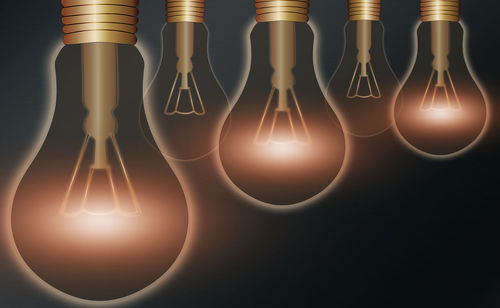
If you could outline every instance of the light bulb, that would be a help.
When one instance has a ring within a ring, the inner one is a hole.
[[[346,42],[343,58],[328,87],[328,94],[331,98],[337,111],[341,114],[345,124],[345,131],[356,136],[367,137],[379,134],[390,128],[393,122],[392,111],[392,103],[399,88],[399,83],[392,70],[385,55],[384,44],[384,30],[380,18],[380,0],[348,0],[349,14],[349,21],[346,26],[345,31]]]
[[[229,179],[239,190],[255,200],[272,205],[291,205],[302,204],[329,188],[339,173],[344,162],[346,149],[346,142],[341,126],[318,83],[313,64],[313,33],[307,22],[309,1],[257,0],[257,24],[251,33],[252,49],[252,62],[245,88],[229,115],[221,134],[220,155],[222,166]]]
[[[397,129],[402,139],[413,149],[425,155],[437,158],[444,157],[460,153],[469,148],[477,141],[486,128],[487,116],[487,102],[469,70],[468,63],[464,56],[463,47],[463,40],[464,32],[459,21],[459,0],[442,1],[428,0],[421,0],[422,21],[417,30],[418,44],[418,52],[412,69],[395,103],[394,113]]]
[[[139,118],[139,111],[142,104],[142,75],[144,67],[142,57],[134,46],[137,17],[136,0],[63,0],[64,41],[67,45],[60,52],[55,63],[57,76],[57,102],[50,127],[43,144],[22,179],[15,193],[11,214],[11,226],[14,243],[24,268],[67,296],[90,300],[110,300],[125,297],[146,288],[163,275],[177,258],[184,244],[187,230],[187,209],[184,194],[174,174],[159,152],[144,139]]]
[[[146,135],[154,138],[163,154],[170,158],[181,160],[191,160],[200,158],[212,152],[217,146],[217,137],[221,123],[229,108],[228,100],[214,75],[208,56],[207,39],[208,33],[204,23],[204,0],[166,0],[167,12],[167,23],[163,31],[163,55],[161,64],[145,98],[145,109],[151,132],[146,131]]]

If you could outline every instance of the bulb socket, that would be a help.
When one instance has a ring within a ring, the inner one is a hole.
[[[420,19],[424,22],[441,21],[458,22],[460,19],[460,0],[421,0],[421,12],[422,18]]]
[[[136,7],[139,1],[137,0],[61,0],[63,7],[62,12],[63,32],[65,33],[63,41],[66,45],[82,44],[89,43],[114,43],[119,44],[134,45],[137,41],[136,35],[137,29],[136,25],[138,21],[138,10]]]
[[[200,23],[204,23],[205,7],[204,0],[166,0],[167,22],[170,23],[187,22]]]
[[[358,21],[362,20],[373,21],[380,21],[381,1],[379,0],[348,0],[348,12],[350,21]]]
[[[309,0],[255,0],[255,4],[257,16],[256,18],[257,22],[289,21],[296,22],[307,22],[309,19],[308,15],[309,13]]]

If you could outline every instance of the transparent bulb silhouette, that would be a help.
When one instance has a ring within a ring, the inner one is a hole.
[[[438,158],[445,157],[462,152],[475,143],[484,131],[487,120],[487,103],[480,89],[470,72],[463,50],[463,43],[464,32],[460,23],[447,21],[422,22],[417,29],[418,51],[414,65],[395,102],[394,115],[397,129],[403,141],[413,149],[423,154]]]
[[[162,276],[177,258],[183,246],[187,230],[187,209],[184,194],[175,176],[162,156],[144,137],[139,119],[139,111],[142,104],[142,73],[144,67],[142,57],[134,46],[105,43],[88,43],[65,46],[60,52],[56,61],[57,85],[57,103],[50,128],[43,144],[17,187],[12,207],[11,224],[14,243],[23,261],[31,271],[52,287],[74,297],[90,300],[110,300],[128,296],[145,288]]]
[[[145,97],[145,110],[151,132],[145,131],[152,143],[156,143],[164,155],[170,158],[181,160],[191,160],[200,158],[212,152],[218,146],[217,139],[224,116],[229,109],[228,99],[214,75],[208,56],[207,47],[208,31],[203,23],[182,22],[167,23],[163,31],[163,57],[158,71]]]
[[[328,95],[332,100],[336,109],[343,117],[345,131],[353,135],[361,137],[369,137],[382,133],[391,127],[393,123],[392,110],[392,103],[399,88],[399,83],[392,70],[385,55],[384,44],[384,30],[381,21],[364,20],[348,21],[345,30],[345,36],[346,40],[344,54],[340,65],[330,81],[328,88]]]
[[[229,115],[221,134],[224,139],[219,148],[220,159],[224,170],[230,181],[248,196],[267,204],[276,205],[292,205],[308,201],[328,188],[340,172],[345,157],[346,143],[341,126],[318,84],[313,64],[313,32],[307,23],[297,23],[290,21],[273,21],[256,24],[251,35],[252,64],[245,88]]]

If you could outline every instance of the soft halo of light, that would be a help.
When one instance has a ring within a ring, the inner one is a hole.
[[[183,184],[182,176],[173,164],[168,164],[177,178],[186,199],[188,222],[186,237],[182,248],[176,259],[166,272],[155,281],[145,288],[127,296],[113,300],[99,301],[88,300],[76,297],[61,291],[46,282],[35,273],[26,263],[17,248],[12,231],[11,216],[13,208],[13,203],[17,189],[22,179],[43,145],[49,131],[53,118],[56,106],[57,90],[57,83],[55,65],[56,60],[60,52],[65,45],[59,40],[48,53],[46,63],[47,98],[41,100],[46,102],[45,119],[41,121],[41,126],[39,130],[39,135],[34,137],[31,151],[27,151],[25,161],[19,164],[18,171],[13,173],[11,185],[6,191],[4,200],[2,200],[6,205],[3,213],[4,227],[4,242],[7,244],[11,259],[19,271],[25,277],[54,298],[64,304],[85,307],[115,307],[119,305],[132,304],[136,303],[148,296],[152,295],[171,281],[184,269],[187,257],[193,248],[193,242],[194,226],[192,222],[191,207],[192,201],[186,188]],[[136,46],[141,53],[146,63],[150,59],[148,50],[139,43]]]
[[[438,160],[445,160],[454,158],[466,153],[476,146],[484,137],[490,126],[492,117],[491,112],[490,99],[480,80],[471,64],[469,55],[468,42],[469,31],[464,21],[460,19],[459,23],[464,31],[463,48],[464,60],[471,77],[476,84],[484,99],[486,112],[486,116],[485,123],[481,131],[474,141],[462,149],[454,153],[443,155],[437,155],[428,153],[417,148],[407,141],[402,135],[397,126],[395,124],[393,131],[400,141],[413,152],[429,159]],[[401,92],[404,86],[410,77],[418,56],[418,29],[423,22],[419,19],[415,24],[413,32],[413,54],[410,60],[407,71],[401,82],[397,93]],[[391,114],[394,119],[393,122],[395,122],[394,110],[397,102],[398,94],[393,101],[392,108],[393,112]]]
[[[87,213],[83,213],[75,217],[67,217],[72,222],[71,224],[72,234],[79,236],[82,238],[91,239],[94,241],[99,241],[106,242],[111,238],[123,236],[129,228],[129,224],[124,221],[123,217],[117,212],[106,215],[96,215]]]
[[[245,200],[254,205],[256,205],[262,209],[273,212],[289,212],[302,210],[317,204],[326,197],[331,194],[344,178],[347,170],[351,163],[351,144],[350,135],[345,133],[343,129],[344,134],[345,146],[344,160],[340,170],[334,180],[318,194],[306,200],[294,204],[286,205],[277,205],[261,201],[249,195],[239,188],[228,176],[223,167],[218,146],[216,154],[218,154],[213,156],[213,161],[220,176],[232,191]],[[246,59],[245,68],[242,72],[240,84],[231,97],[231,106],[230,113],[244,90],[247,82],[248,76],[250,72],[252,59],[251,48],[251,33],[257,22],[253,19],[249,24],[244,39],[245,57]],[[321,75],[318,74],[319,63],[319,55],[321,44],[319,37],[321,32],[312,19],[308,23],[314,33],[313,62],[316,77],[322,93],[330,107],[335,110],[330,100],[326,95],[325,82]],[[337,115],[341,128],[345,127],[344,121],[341,115]]]
[[[303,154],[305,149],[305,145],[286,143],[281,144],[277,143],[271,143],[263,147],[259,154],[264,155],[268,157],[273,160],[283,161],[284,160],[293,160],[298,157],[299,157]]]
[[[439,123],[449,123],[454,121],[461,117],[460,111],[448,109],[439,109],[435,110],[421,111],[421,117],[425,118],[428,122]]]

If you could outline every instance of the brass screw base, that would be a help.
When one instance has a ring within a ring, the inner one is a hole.
[[[458,22],[460,19],[460,0],[421,0],[421,13],[423,22],[442,21]]]
[[[202,23],[204,22],[205,6],[204,4],[205,0],[166,0],[167,18],[167,22],[170,23],[185,22]]]
[[[138,41],[135,35],[137,29],[135,25],[138,21],[138,12],[137,8],[138,0],[62,0],[63,7],[62,14],[63,16],[62,21],[64,25],[63,30],[65,34],[63,41],[66,45],[91,43],[111,43],[133,45]]]
[[[369,21],[380,21],[381,0],[348,0],[349,18],[350,21],[368,20]]]
[[[309,8],[309,0],[255,0],[256,4],[255,3],[257,16],[256,18],[257,22],[289,21],[296,22],[306,22],[310,19],[308,18]]]

